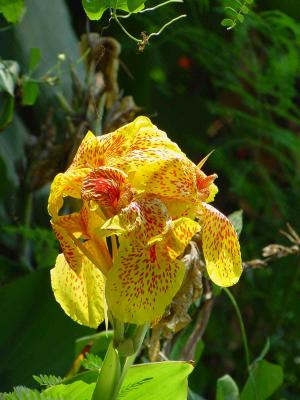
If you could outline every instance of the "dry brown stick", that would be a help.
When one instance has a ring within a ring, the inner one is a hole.
[[[202,305],[199,310],[194,329],[183,349],[180,356],[180,360],[192,360],[194,357],[196,346],[199,341],[202,337],[206,329],[212,310],[214,302],[214,297],[209,282],[205,279],[203,298],[205,299]]]

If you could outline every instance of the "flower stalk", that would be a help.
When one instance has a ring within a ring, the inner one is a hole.
[[[137,326],[131,325],[126,326],[122,321],[114,320],[114,336],[109,346],[99,374],[92,398],[92,400],[116,400],[120,391],[121,387],[130,367],[134,362],[135,359],[141,348],[148,326],[146,325]]]

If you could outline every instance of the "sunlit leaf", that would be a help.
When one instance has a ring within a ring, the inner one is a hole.
[[[11,23],[16,23],[20,21],[23,16],[25,9],[24,4],[24,0],[0,0],[0,13],[2,13],[7,21]]]
[[[102,16],[105,11],[111,8],[128,12],[135,12],[143,8],[145,1],[139,0],[82,0],[82,1],[83,6],[87,15],[90,20],[99,20]]]
[[[0,61],[0,91],[4,91],[8,93],[12,96],[14,96],[14,90],[16,82],[18,77],[19,71],[19,66],[17,62],[15,61],[7,60],[3,60],[5,61]]]
[[[264,360],[260,360],[262,361],[257,362],[252,369],[252,373],[249,377],[243,389],[241,396],[241,400],[252,400],[256,398],[263,400],[267,399],[282,385],[283,381],[283,371],[281,366],[274,364],[272,364]]]

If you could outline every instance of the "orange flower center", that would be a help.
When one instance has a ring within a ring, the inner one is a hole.
[[[102,167],[98,167],[90,172],[84,180],[81,192],[82,199],[88,201],[94,200],[100,207],[110,207],[116,210],[116,211],[128,205],[132,198],[133,194],[130,186],[127,182],[126,174],[116,168]]]
[[[217,176],[218,175],[214,174],[207,176],[200,170],[198,169],[196,173],[196,182],[201,201],[205,201],[209,196],[210,192],[209,187],[214,181],[217,177]]]

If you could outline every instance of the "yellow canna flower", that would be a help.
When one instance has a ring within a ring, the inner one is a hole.
[[[65,173],[58,174],[52,183],[48,206],[52,226],[64,252],[58,256],[55,267],[51,272],[52,285],[56,299],[68,315],[81,324],[95,327],[105,318],[107,301],[110,312],[121,321],[142,324],[160,318],[178,290],[184,277],[185,269],[179,258],[195,233],[200,231],[208,275],[219,286],[228,286],[237,282],[241,274],[241,259],[238,239],[233,227],[227,218],[207,203],[212,201],[217,191],[214,181],[217,175],[206,175],[201,169],[207,156],[197,166],[189,160],[176,144],[167,138],[166,134],[154,126],[147,117],[138,117],[135,121],[107,135],[96,137],[89,131],[84,138],[70,166]],[[59,215],[66,196],[81,200],[83,206],[79,212],[68,215]],[[107,244],[107,236],[112,236],[114,254],[110,254]],[[119,250],[116,246],[115,234],[119,240]]]

